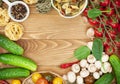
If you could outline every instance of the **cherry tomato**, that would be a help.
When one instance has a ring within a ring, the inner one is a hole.
[[[108,46],[106,46],[105,49],[105,53],[109,55],[112,55],[115,51],[114,47],[110,45]]]
[[[105,38],[102,38],[103,42],[103,46],[105,47],[108,46],[109,40],[107,37],[103,37]]]
[[[95,37],[103,37],[104,29],[102,28],[96,28],[94,29],[95,33]]]
[[[4,80],[0,80],[0,84],[8,84],[8,82]]]
[[[118,33],[120,33],[120,23],[118,26]]]
[[[48,84],[48,81],[47,80],[43,78],[39,78],[35,84]]]
[[[53,84],[63,84],[63,80],[61,78],[57,77],[55,79],[54,77]]]
[[[41,74],[36,72],[37,73],[33,73],[32,76],[32,80],[35,84],[36,82],[39,78],[42,78],[42,75]]]
[[[111,37],[112,39],[115,39],[116,35],[117,34],[115,30],[108,30],[109,35],[107,33],[106,36],[109,38]],[[109,36],[111,36],[109,37]]]
[[[106,9],[111,11],[110,12],[104,13],[108,16],[112,16],[115,12],[116,11],[112,8],[111,8]]]
[[[114,41],[117,47],[120,48],[120,38],[118,36]]]
[[[108,26],[109,25],[114,29],[118,28],[118,22],[116,21],[114,21],[110,19],[110,20],[107,21]]]
[[[12,80],[12,83],[10,84],[21,84],[21,81],[19,80]]]
[[[100,2],[100,6],[104,6],[105,7],[109,5],[110,1],[111,0],[101,0]]]
[[[99,21],[98,23],[97,19],[93,19],[89,18],[88,20],[91,25],[95,26],[99,25]]]
[[[115,3],[117,7],[120,7],[120,0],[116,0]]]

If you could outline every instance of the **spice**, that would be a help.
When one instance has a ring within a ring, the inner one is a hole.
[[[39,10],[39,13],[46,13],[50,11],[52,7],[51,2],[51,0],[39,0],[37,4],[36,3],[36,8],[38,12]]]
[[[20,20],[24,18],[25,18],[26,14],[27,14],[27,10],[25,6],[22,4],[19,4],[12,6],[11,11],[11,13],[14,18],[15,19]]]

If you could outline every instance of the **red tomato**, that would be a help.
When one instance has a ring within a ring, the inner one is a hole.
[[[120,23],[118,26],[118,31],[120,34]]]
[[[39,78],[36,83],[37,84],[48,84],[48,81],[47,80],[43,78]]]
[[[105,49],[105,53],[109,55],[112,55],[115,51],[114,47],[113,47],[109,45],[110,46],[106,46]]]
[[[4,80],[0,80],[0,84],[7,84],[9,83]]]
[[[103,37],[104,29],[102,28],[96,28],[94,29],[95,33],[95,37]]]
[[[109,40],[109,39],[105,37],[101,39],[103,39],[103,45],[104,47],[108,46]]]
[[[89,18],[88,20],[91,25],[95,26],[99,25],[99,21],[98,23],[97,19],[93,19]]]
[[[105,7],[109,5],[110,1],[111,0],[101,0],[100,2],[100,6],[104,6]]]
[[[117,7],[120,7],[120,0],[116,0],[115,3]]]
[[[112,8],[110,8],[106,9],[111,11],[109,12],[104,13],[108,16],[112,16],[115,12],[116,11]]]
[[[115,30],[108,30],[109,35],[107,33],[106,36],[109,38],[111,37],[112,39],[115,39],[116,35],[117,34]],[[109,36],[111,36],[109,37]]]
[[[110,21],[109,19],[106,23],[112,27],[114,29],[118,28],[118,22],[114,20],[114,21],[110,19]]]

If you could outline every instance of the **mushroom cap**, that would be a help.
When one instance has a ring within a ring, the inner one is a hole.
[[[88,70],[83,70],[81,71],[80,72],[80,76],[84,78],[88,76],[90,75],[88,74],[90,74]]]
[[[74,72],[70,71],[71,72],[68,72],[67,76],[68,80],[70,83],[74,83],[76,79],[76,74]]]
[[[96,71],[97,69],[95,65],[96,64],[90,64],[88,68],[88,71],[92,73]]]
[[[92,41],[87,43],[87,47],[91,50],[92,50],[93,42]]]
[[[87,37],[92,38],[94,38],[94,30],[91,26],[87,31],[86,33]]]
[[[65,80],[67,80],[67,78],[68,80],[67,75],[63,75],[62,79],[63,78]]]
[[[94,71],[93,76],[95,79],[99,79],[100,78],[100,74],[97,72],[95,72]]]
[[[87,63],[87,60],[86,59],[82,59],[80,62],[80,66],[82,67],[86,67]]]
[[[109,56],[107,54],[103,54],[102,57],[102,62],[107,62],[109,60]]]
[[[77,84],[83,84],[84,81],[82,77],[81,76],[77,76],[77,82],[76,80]]]
[[[78,73],[80,70],[80,66],[77,64],[73,64],[71,68],[74,73]]]
[[[90,63],[95,63],[96,59],[93,55],[89,55],[87,58],[87,61]]]
[[[104,62],[103,65],[103,67],[101,67],[101,71],[104,73],[110,72],[109,71],[111,68],[111,66],[109,62]]]
[[[100,69],[102,65],[100,61],[96,61],[95,64],[96,68],[99,69]]]

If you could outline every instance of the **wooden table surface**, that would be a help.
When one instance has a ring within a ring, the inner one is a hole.
[[[47,70],[56,72],[60,74],[61,75],[66,73],[70,69],[66,69],[64,70],[59,68],[59,65],[65,61],[67,59],[73,56],[73,54],[74,50],[82,45],[85,45],[88,40],[89,40],[87,36],[86,35],[86,31],[89,25],[89,24],[85,22],[83,18],[80,16],[77,17],[72,19],[66,19],[60,16],[59,15],[53,8],[49,13],[45,14],[39,14],[36,10],[34,5],[32,5],[31,7],[30,5],[31,11],[31,13],[29,17],[26,21],[21,24],[23,24],[25,29],[24,34],[21,40],[20,39],[17,43],[21,45],[25,50],[24,56],[26,56],[29,58],[30,58],[35,61],[38,65],[38,71],[43,70]],[[0,33],[4,33],[4,28],[0,27]],[[0,49],[0,53],[2,53],[7,52],[1,48]]]

